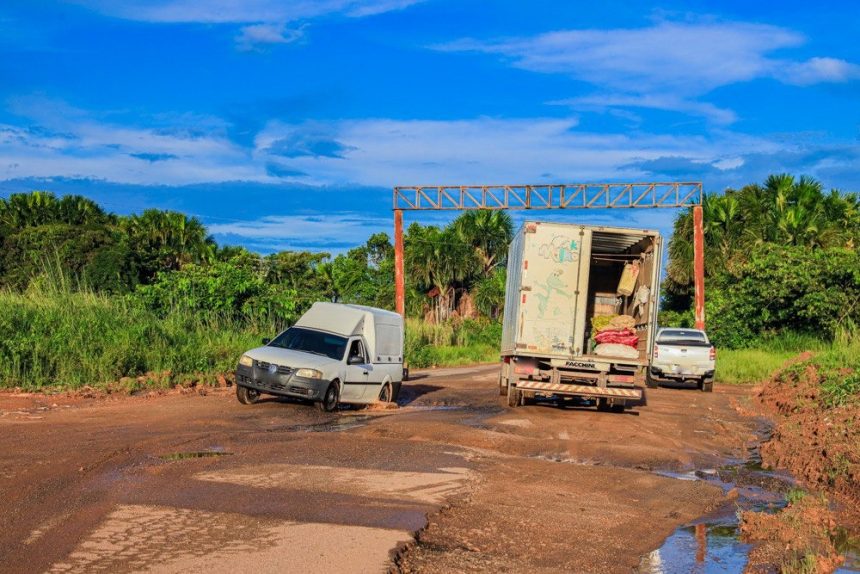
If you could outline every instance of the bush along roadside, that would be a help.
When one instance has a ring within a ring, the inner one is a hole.
[[[751,565],[768,572],[767,567],[783,572],[830,573],[838,567],[846,550],[852,549],[856,552],[860,542],[860,395],[860,337],[843,337],[829,349],[803,359],[787,367],[762,386],[757,396],[765,410],[775,421],[774,434],[760,449],[765,466],[789,470],[809,494],[795,492],[787,502],[786,508],[776,515],[748,512],[742,518],[742,531],[748,541],[761,543],[751,555]]]

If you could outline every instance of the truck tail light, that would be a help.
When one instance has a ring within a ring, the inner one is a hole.
[[[653,351],[653,359],[658,359],[659,355],[659,347],[656,345],[655,344]]]
[[[709,360],[714,361],[716,358],[716,351],[715,347],[711,346],[709,352]]]

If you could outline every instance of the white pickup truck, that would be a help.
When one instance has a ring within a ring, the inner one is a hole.
[[[672,381],[694,383],[704,392],[711,392],[713,387],[716,353],[705,332],[697,329],[663,328],[658,331],[653,349],[651,361],[646,382],[649,387],[658,387],[660,383]]]

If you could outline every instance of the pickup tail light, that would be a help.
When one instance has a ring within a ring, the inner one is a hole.
[[[653,359],[658,359],[659,357],[659,348],[655,343],[653,350]]]
[[[709,360],[714,361],[716,358],[716,351],[715,347],[711,346],[709,352]]]

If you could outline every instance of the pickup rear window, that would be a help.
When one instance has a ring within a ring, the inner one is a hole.
[[[657,340],[657,344],[703,347],[709,347],[711,346],[702,332],[693,330],[688,330],[674,329],[672,330],[665,330],[660,333]]]

